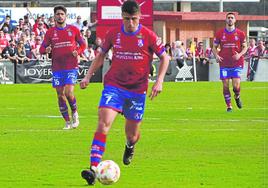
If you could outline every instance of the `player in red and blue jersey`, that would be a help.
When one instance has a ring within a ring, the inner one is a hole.
[[[220,68],[220,78],[223,84],[223,93],[225,101],[227,108],[227,112],[232,112],[231,98],[231,94],[229,88],[229,83],[231,79],[232,81],[233,91],[235,100],[238,108],[242,108],[242,103],[240,97],[240,87],[241,73],[243,69],[244,64],[244,60],[243,55],[247,52],[247,48],[246,39],[244,32],[236,28],[235,25],[236,19],[234,13],[227,13],[226,18],[226,27],[218,31],[214,39],[213,52],[215,56],[216,60],[219,64]],[[221,49],[218,51],[218,47]]]
[[[98,125],[92,142],[90,158],[90,169],[82,171],[81,175],[87,182],[90,186],[95,183],[95,169],[100,162],[105,150],[106,138],[114,120],[119,113],[123,114],[125,118],[125,126],[126,142],[125,151],[123,157],[123,163],[129,166],[134,153],[134,145],[138,142],[140,135],[139,130],[144,112],[146,94],[148,86],[148,78],[150,71],[150,64],[153,58],[153,53],[156,53],[160,59],[160,65],[157,79],[151,90],[149,97],[152,99],[158,95],[162,90],[162,85],[167,68],[169,59],[162,43],[155,33],[139,23],[140,17],[140,8],[136,1],[128,0],[122,4],[122,9],[123,26],[110,30],[106,36],[105,41],[102,47],[102,52],[98,54],[89,69],[87,74],[80,84],[81,89],[86,88],[93,73],[103,64],[105,56],[109,49],[113,47],[113,53],[111,66],[104,78],[104,87],[99,105],[99,112]]]
[[[67,9],[63,6],[59,5],[59,6],[54,7],[54,15],[56,23],[56,26],[51,28],[46,32],[44,40],[40,48],[40,53],[52,53],[52,74],[53,72],[52,83],[53,86],[56,90],[58,99],[58,103],[60,111],[66,123],[64,129],[76,128],[79,124],[79,119],[77,109],[76,99],[74,93],[74,86],[77,80],[78,72],[78,65],[79,55],[85,50],[86,44],[78,29],[74,26],[66,24],[66,17]],[[68,110],[67,100],[69,104],[72,112],[72,122],[70,119]]]

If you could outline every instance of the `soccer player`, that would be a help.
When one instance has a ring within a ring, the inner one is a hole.
[[[52,71],[53,75],[52,82],[53,87],[56,89],[58,99],[58,103],[60,111],[66,123],[64,129],[68,129],[75,128],[79,125],[79,119],[77,109],[76,99],[74,95],[74,86],[76,82],[78,74],[78,64],[79,56],[84,50],[86,46],[82,36],[81,35],[79,30],[74,26],[66,24],[66,17],[67,9],[63,6],[59,5],[54,7],[54,15],[56,23],[56,26],[51,28],[46,32],[44,40],[40,48],[40,53],[43,54],[48,53],[52,53]],[[72,122],[70,119],[68,109],[67,100],[69,104],[72,112]]]
[[[160,59],[160,65],[157,79],[153,86],[149,96],[151,100],[159,94],[162,90],[162,85],[169,62],[164,46],[155,33],[139,23],[141,14],[139,4],[133,0],[126,0],[121,7],[123,22],[122,26],[110,30],[107,34],[104,41],[101,52],[98,54],[90,67],[86,76],[79,84],[82,89],[86,88],[94,72],[103,64],[105,56],[109,49],[113,47],[113,56],[111,66],[104,78],[104,87],[99,105],[98,118],[98,125],[92,141],[90,157],[90,169],[81,171],[81,176],[86,180],[89,185],[94,185],[96,176],[95,171],[97,166],[100,162],[104,153],[105,149],[107,135],[111,127],[114,120],[119,113],[123,114],[125,118],[125,127],[126,141],[125,150],[123,156],[123,164],[130,165],[134,152],[134,148],[140,137],[139,130],[144,112],[145,102],[148,85],[148,79],[150,68],[150,63],[155,52]]]
[[[244,60],[243,55],[247,52],[247,48],[246,39],[244,32],[235,27],[236,19],[234,13],[229,12],[226,16],[226,27],[218,31],[214,39],[213,52],[215,56],[216,60],[219,64],[220,68],[220,78],[223,84],[223,93],[225,101],[227,108],[227,112],[232,112],[231,98],[231,94],[229,88],[229,83],[232,79],[232,83],[235,101],[238,108],[242,108],[242,103],[240,97],[240,77],[244,64]],[[218,51],[218,47],[221,49]]]

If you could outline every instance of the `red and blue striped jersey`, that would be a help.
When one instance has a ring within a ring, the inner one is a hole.
[[[153,59],[153,54],[156,53],[156,55],[160,57],[165,50],[160,38],[152,31],[146,27],[140,24],[135,32],[130,33],[126,33],[123,26],[110,30],[107,34],[102,48],[102,52],[105,53],[111,48],[112,48],[113,53],[111,66],[104,79],[104,84],[114,86],[131,91],[137,93],[146,93],[148,86],[148,77],[150,69],[150,65]]]

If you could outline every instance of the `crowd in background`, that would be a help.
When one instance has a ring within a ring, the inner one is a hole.
[[[7,15],[4,21],[0,26],[0,52],[1,54],[0,59],[7,59],[20,64],[33,60],[46,61],[51,59],[51,55],[40,55],[39,50],[47,30],[51,27],[55,26],[55,22],[54,17],[49,17],[47,20],[44,15],[38,16],[32,25],[29,19],[30,15],[25,15],[24,17],[19,19],[18,25],[14,26],[11,23],[11,17]],[[181,68],[187,60],[191,62],[195,53],[195,61],[204,65],[211,62],[209,60],[214,58],[211,47],[204,48],[203,42],[198,42],[193,45],[191,42],[185,47],[183,41],[175,41],[170,44],[168,42],[165,46],[170,59],[177,62],[177,66]],[[82,21],[81,16],[77,16],[76,21],[72,24],[78,28],[83,36],[87,44],[87,47],[83,54],[81,54],[80,59],[82,61],[92,61],[100,51],[100,47],[102,43],[101,39],[97,37],[92,31],[96,24],[96,22],[92,23],[86,20]],[[268,41],[265,42],[261,40],[250,39],[248,51],[245,58],[248,62],[253,57],[262,57],[267,58],[268,54]],[[107,60],[111,61],[111,53],[108,53]],[[194,53],[193,52],[192,46],[194,46]]]
[[[47,20],[44,15],[38,16],[36,20],[34,20],[34,24],[31,24],[29,15],[25,15],[24,17],[19,19],[18,23],[15,27],[11,23],[11,16],[7,15],[4,21],[0,26],[0,60],[5,60],[7,59],[15,63],[19,63],[20,64],[31,61],[31,60],[48,61],[51,59],[51,55],[42,55],[38,52],[44,38],[45,34],[49,28],[55,26],[55,22],[54,17],[49,17]],[[96,22],[90,23],[86,20],[82,21],[81,16],[77,16],[77,20],[72,25],[76,26],[81,32],[87,44],[87,48],[81,56],[81,61],[92,61],[97,53],[99,52],[100,48],[102,42],[100,38],[96,38],[92,33],[91,29],[96,25]]]
[[[165,46],[166,50],[171,60],[176,60],[179,67],[182,67],[184,61],[188,60],[192,61],[192,60],[195,55],[195,59],[197,63],[200,63],[204,65],[208,63],[210,63],[210,59],[214,59],[214,56],[212,52],[212,48],[210,47],[204,48],[204,46],[203,42],[197,42],[199,43],[193,45],[190,41],[186,48],[185,49],[184,45],[182,41],[176,41],[171,43],[171,46],[168,42]],[[263,40],[258,40],[257,46],[256,44],[256,40],[254,39],[250,39],[249,42],[249,46],[247,54],[246,53],[245,58],[248,62],[251,57],[267,58],[268,56],[268,41],[264,42]],[[192,44],[194,47],[194,52],[196,53],[193,53]]]

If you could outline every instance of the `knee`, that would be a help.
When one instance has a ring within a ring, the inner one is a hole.
[[[109,131],[111,126],[111,122],[103,120],[99,120],[98,125],[97,132],[100,132],[104,134],[108,134]]]
[[[68,100],[71,99],[73,99],[74,95],[73,96],[73,92],[69,91],[67,91],[66,90],[65,95]]]
[[[64,95],[65,94],[58,94],[58,101],[66,101],[66,99]]]

